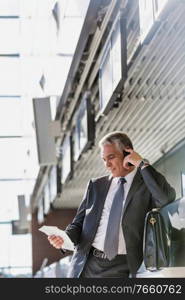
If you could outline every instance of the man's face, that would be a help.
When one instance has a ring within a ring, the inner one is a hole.
[[[107,144],[103,146],[101,150],[101,156],[105,164],[105,166],[111,173],[113,177],[117,177],[124,176],[126,171],[124,167],[123,166],[123,160],[124,156],[123,155],[117,148],[115,144]]]

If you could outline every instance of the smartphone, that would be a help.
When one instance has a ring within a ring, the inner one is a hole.
[[[128,151],[127,153],[124,149],[123,153],[124,157],[130,154]],[[133,166],[133,163],[132,165],[129,161],[128,164],[129,166]]]

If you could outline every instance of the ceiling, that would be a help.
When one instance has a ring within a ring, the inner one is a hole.
[[[152,164],[158,160],[176,145],[185,138],[185,53],[185,37],[184,33],[185,27],[184,19],[185,7],[185,3],[180,1],[176,2],[170,1],[161,15],[153,32],[149,40],[141,45],[136,56],[130,49],[138,43],[138,14],[136,6],[130,10],[127,19],[127,35],[128,61],[132,62],[129,66],[127,79],[125,83],[121,101],[119,105],[110,111],[108,115],[101,118],[96,125],[96,146],[100,138],[109,131],[122,130],[129,135],[133,142],[136,151],[144,157],[148,158]],[[81,200],[87,183],[90,178],[100,176],[106,173],[99,156],[99,149],[95,146],[93,149],[83,154],[80,160],[75,164],[74,169],[73,179],[64,186],[61,198],[54,203],[56,208],[61,207],[77,207]],[[98,96],[93,97],[94,102],[98,101]]]

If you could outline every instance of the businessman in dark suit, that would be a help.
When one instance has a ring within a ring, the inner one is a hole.
[[[138,153],[133,150],[133,146],[131,141],[127,135],[118,131],[106,135],[99,143],[102,158],[106,167],[111,175],[89,180],[86,192],[75,217],[71,224],[67,226],[66,232],[74,243],[76,247],[74,252],[69,270],[68,277],[102,278],[115,277],[125,278],[130,276],[134,278],[143,260],[143,237],[145,216],[148,211],[155,207],[160,207],[174,200],[175,200],[175,191],[169,184],[164,177],[151,166],[147,160],[142,158]],[[56,248],[61,248],[63,244],[63,239],[58,236],[49,236],[47,240]]]

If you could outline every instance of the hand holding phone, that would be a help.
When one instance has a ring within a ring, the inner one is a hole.
[[[139,167],[140,164],[143,159],[140,154],[134,151],[133,149],[129,148],[125,148],[123,152],[124,158],[128,155],[130,155],[129,158],[131,159],[126,158],[124,162],[124,159],[123,162],[126,168],[127,165],[128,166],[134,166]],[[132,162],[131,164],[129,161],[130,159]]]
[[[130,153],[124,150],[123,152],[124,158],[128,155],[130,154]],[[128,166],[132,166],[134,165],[129,162],[128,163]]]

